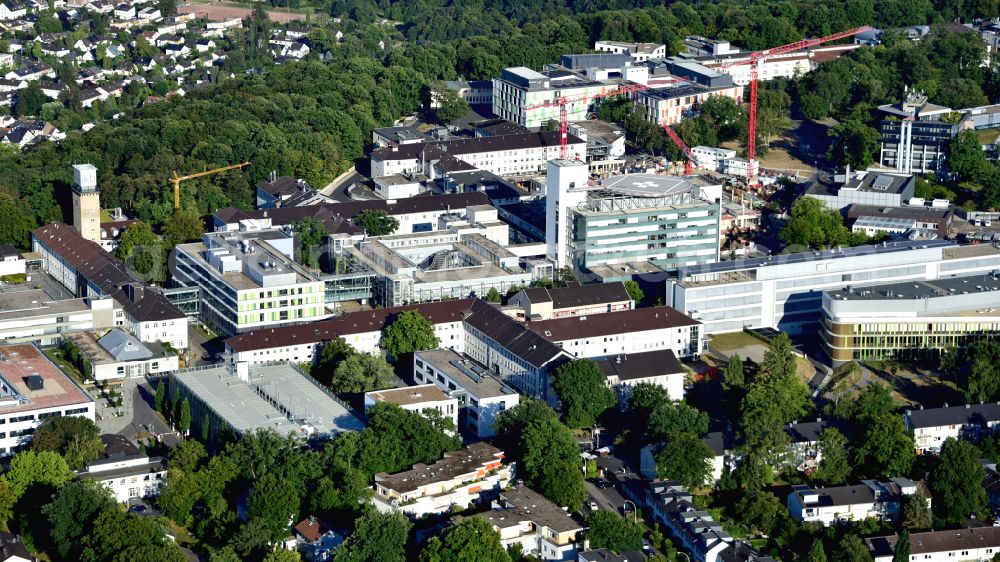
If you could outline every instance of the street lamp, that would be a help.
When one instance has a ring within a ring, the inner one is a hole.
[[[635,503],[630,500],[625,499],[625,504],[623,504],[623,511],[628,504],[632,504],[633,508],[633,522],[637,524],[637,507]]]

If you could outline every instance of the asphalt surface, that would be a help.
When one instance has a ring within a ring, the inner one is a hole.
[[[171,429],[155,410],[155,388],[153,383],[144,380],[132,387],[130,398],[132,419],[130,423],[117,433],[132,440],[144,439],[155,436],[166,444],[172,447],[178,445],[181,441],[180,437]]]

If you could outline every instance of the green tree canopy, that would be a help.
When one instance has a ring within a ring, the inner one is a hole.
[[[319,256],[323,253],[326,237],[329,235],[323,222],[311,217],[306,217],[297,221],[293,225],[293,229],[298,238],[298,243],[296,252],[298,260],[310,267],[315,268],[319,266]]]
[[[851,246],[865,243],[869,240],[864,235],[850,232],[844,224],[842,217],[836,210],[826,208],[824,202],[812,197],[804,196],[798,198],[793,205],[791,211],[791,218],[780,232],[780,239],[790,246],[800,246],[808,248],[827,248],[840,245]]]
[[[440,459],[444,452],[457,450],[462,445],[451,418],[444,418],[435,410],[419,413],[407,411],[394,404],[379,403],[370,408],[367,413],[368,426],[361,433],[358,449],[358,466],[368,474],[373,475],[379,472],[395,473],[410,468],[417,462],[430,464]]]
[[[159,238],[152,230],[149,224],[141,221],[129,225],[124,232],[120,235],[117,246],[115,250],[115,256],[120,260],[124,261],[129,259],[133,254],[137,247],[156,247],[158,250],[161,243]]]
[[[821,539],[814,539],[812,544],[805,558],[805,562],[827,562],[827,556]]]
[[[643,545],[644,526],[627,517],[623,518],[617,514],[609,511],[597,511],[590,514],[586,521],[587,530],[586,535],[592,549],[605,548],[617,553],[641,549]]]
[[[892,562],[910,562],[910,538],[908,530],[904,530],[900,533],[893,551]]]
[[[975,446],[968,442],[949,438],[942,445],[940,455],[940,463],[932,473],[931,482],[936,500],[934,506],[942,517],[950,523],[958,523],[971,514],[982,512],[987,505],[986,492],[981,483],[985,475],[985,471],[979,460],[980,456]]]
[[[725,391],[736,388],[743,388],[746,383],[743,361],[739,354],[734,353],[730,356],[723,373],[722,386]]]
[[[545,418],[529,423],[521,432],[521,448],[524,452],[521,462],[526,485],[558,505],[574,510],[578,509],[588,495],[584,485],[578,446],[570,429],[556,419]]]
[[[44,506],[42,510],[51,526],[50,531],[52,540],[63,559],[78,559],[82,550],[84,537],[88,535],[95,520],[101,512],[116,509],[116,501],[110,490],[98,482],[91,480],[79,480],[71,482],[62,488],[54,497],[52,502]]]
[[[100,438],[100,430],[92,420],[78,416],[61,416],[49,418],[36,429],[32,442],[32,449],[36,451],[53,451],[63,456],[70,468],[78,470],[83,468],[86,463],[98,459],[104,451],[104,445]]]
[[[465,519],[456,525],[452,526],[445,530],[441,537],[432,537],[421,552],[420,557],[421,562],[511,562],[511,557],[501,543],[500,536],[486,520],[480,517],[473,516]]]
[[[848,165],[855,169],[865,169],[875,160],[881,145],[881,136],[877,130],[856,119],[850,119],[836,125],[829,129],[828,134],[833,140],[828,152],[827,157],[833,161],[842,165]]]
[[[845,436],[837,428],[829,427],[821,431],[819,446],[821,456],[818,469],[814,476],[818,480],[828,485],[840,485],[845,483],[852,470],[850,461],[849,444]]]
[[[287,480],[273,473],[267,473],[255,482],[248,500],[248,515],[252,518],[256,518],[262,520],[268,533],[268,539],[272,542],[276,542],[288,535],[290,525],[296,521],[300,500]]]
[[[381,346],[394,360],[417,351],[436,349],[441,345],[434,331],[434,326],[418,310],[408,310],[397,314],[385,329]]]
[[[658,403],[653,409],[649,416],[647,434],[654,439],[670,438],[681,433],[687,433],[696,437],[704,436],[708,431],[708,415],[694,407],[680,401],[667,400]]]
[[[624,281],[625,288],[629,296],[635,303],[637,306],[644,299],[645,295],[638,282],[631,280]]]
[[[439,83],[434,86],[432,96],[433,96],[437,106],[434,110],[435,115],[442,124],[450,124],[466,115],[470,110],[469,106],[463,97],[459,92],[448,87],[442,83]]]
[[[171,245],[175,245],[200,240],[205,230],[205,225],[201,218],[196,212],[187,208],[183,208],[175,211],[166,219],[163,225],[163,232],[166,238]]]
[[[352,221],[369,236],[382,236],[394,233],[399,228],[399,222],[385,211],[381,210],[365,210],[358,214]]]
[[[19,498],[31,485],[38,484],[59,488],[73,479],[75,475],[63,457],[56,452],[27,450],[16,454],[11,461],[5,477]]]
[[[314,366],[311,371],[312,376],[322,383],[329,385],[332,379],[333,373],[338,364],[357,352],[343,337],[338,336],[333,339],[324,343]]]
[[[581,428],[595,425],[599,417],[616,403],[614,392],[607,385],[605,376],[591,359],[577,359],[561,365],[555,370],[552,385],[562,405],[563,416],[566,423],[573,428]]]
[[[359,518],[354,532],[349,535],[342,545],[334,551],[333,562],[406,562],[405,548],[411,524],[402,513],[395,512],[383,514],[375,510],[369,510]]]
[[[382,356],[363,353],[354,353],[338,363],[334,370],[330,385],[335,392],[366,392],[386,388],[394,376],[393,369]]]
[[[933,523],[931,511],[927,503],[927,499],[923,492],[918,490],[916,493],[908,495],[903,503],[901,526],[909,530],[921,530],[930,529]]]
[[[712,474],[712,459],[714,455],[702,439],[689,433],[681,433],[671,436],[663,449],[656,456],[656,473],[659,478],[678,481],[690,488],[698,488],[710,482]]]

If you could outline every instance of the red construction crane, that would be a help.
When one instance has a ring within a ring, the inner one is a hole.
[[[692,169],[696,162],[691,150],[684,142],[678,134],[668,125],[663,125],[664,130],[677,147],[681,149],[685,156],[684,175],[687,176],[692,173]]]
[[[568,113],[566,107],[569,103],[629,94],[649,88],[649,86],[631,83],[619,85],[615,90],[597,94],[585,94],[570,96],[562,96],[537,104],[525,106],[523,110],[527,111],[545,108],[559,107],[560,159],[567,159],[568,135]]]
[[[757,116],[758,72],[758,63],[767,58],[783,54],[852,36],[872,29],[869,25],[837,33],[816,39],[809,39],[765,50],[749,53],[750,74],[750,98],[747,153],[748,165],[748,185],[755,185],[754,169]],[[742,58],[737,62],[713,66],[717,68],[726,68],[746,64],[746,60]]]

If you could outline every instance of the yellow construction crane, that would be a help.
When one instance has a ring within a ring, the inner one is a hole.
[[[220,172],[249,166],[250,162],[244,162],[239,164],[222,167],[209,170],[179,177],[175,170],[171,179],[173,183],[174,195],[174,202],[175,210],[180,208],[180,182],[213,174]]]

